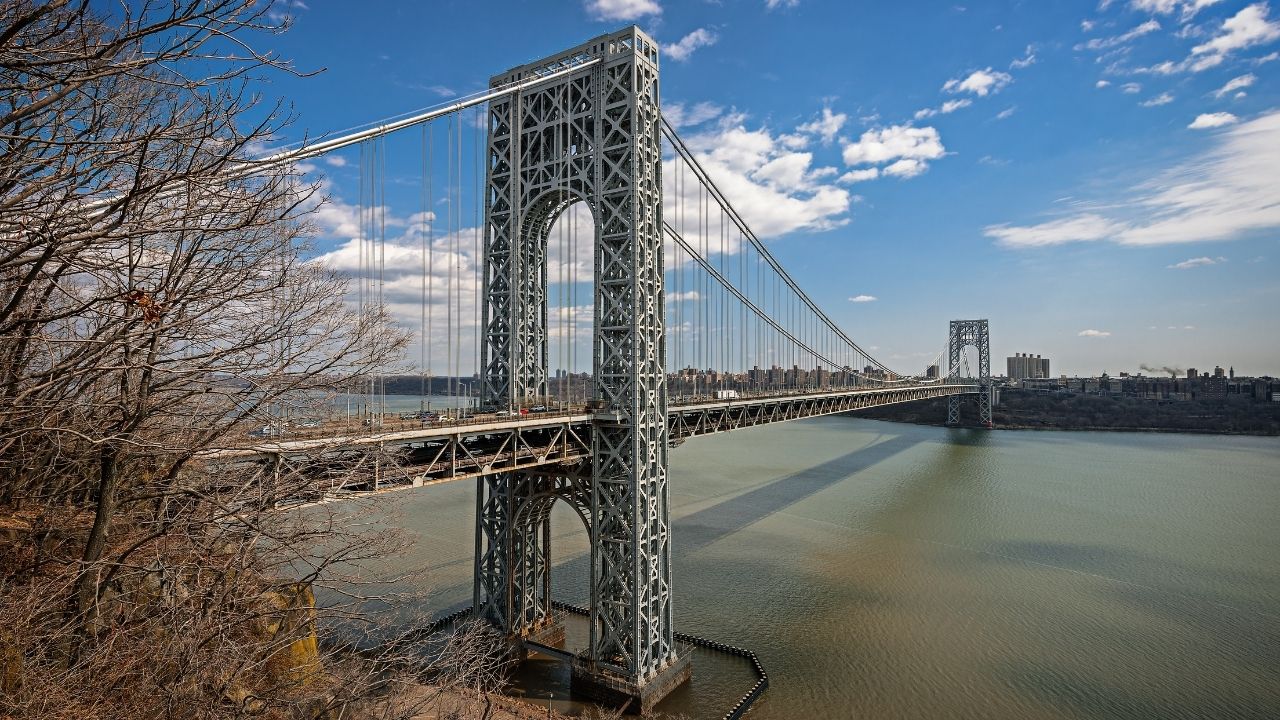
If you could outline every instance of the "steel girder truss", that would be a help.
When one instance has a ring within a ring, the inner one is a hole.
[[[924,386],[799,395],[788,397],[713,402],[672,408],[670,415],[670,438],[678,442],[691,437],[774,423],[820,416],[885,405],[943,397],[955,397],[976,392],[977,386],[960,384],[932,384]]]
[[[675,658],[671,605],[667,475],[668,426],[664,360],[663,249],[661,234],[661,159],[657,44],[634,27],[491,79],[491,87],[529,78],[573,59],[600,58],[577,72],[490,102],[482,359],[486,400],[509,407],[547,392],[546,267],[547,235],[558,214],[573,201],[586,201],[595,220],[595,268],[593,368],[598,398],[605,408],[593,422],[589,503],[583,514],[591,535],[591,636],[588,662],[639,687]],[[510,634],[524,634],[546,608],[545,571],[537,557],[546,557],[542,505],[521,513],[549,480],[518,472],[484,479],[478,486],[475,604],[490,621]]]
[[[978,352],[978,375],[976,379],[980,390],[977,394],[979,409],[979,420],[982,425],[990,426],[992,422],[992,401],[993,385],[991,377],[988,319],[979,320],[954,320],[950,322],[949,341],[949,372],[948,377],[954,381],[960,379],[961,367],[961,357],[966,346],[975,346]],[[952,396],[948,402],[948,413],[947,424],[959,424],[961,396]]]

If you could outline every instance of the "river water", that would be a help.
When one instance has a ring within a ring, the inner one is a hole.
[[[1270,438],[1106,433],[955,430],[833,416],[695,439],[670,452],[676,629],[755,650],[771,676],[771,687],[749,717],[970,718],[1280,718],[1280,440]],[[416,553],[387,570],[427,568],[428,609],[441,612],[470,603],[475,483],[463,482],[384,496],[401,524],[418,536]],[[658,708],[691,717],[718,717],[753,680],[739,660],[702,653],[695,657],[694,680]],[[553,592],[561,601],[586,604],[587,543],[581,522],[561,506],[553,517]],[[566,671],[549,661],[530,663],[513,690],[570,711]],[[581,641],[581,627],[570,627],[570,646]]]

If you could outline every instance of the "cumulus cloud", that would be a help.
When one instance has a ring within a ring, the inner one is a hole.
[[[1012,81],[1012,76],[1005,72],[995,71],[990,67],[974,71],[964,78],[949,79],[943,86],[944,91],[952,93],[969,92],[981,97],[998,92]]]
[[[668,58],[680,62],[688,60],[697,49],[714,45],[719,37],[712,31],[705,28],[697,28],[675,43],[662,45],[662,50]]]
[[[917,176],[927,170],[928,165],[924,161],[914,158],[902,158],[884,167],[882,171],[883,175],[893,176],[905,179]]]
[[[633,20],[649,15],[656,15],[662,13],[662,8],[656,0],[587,0],[584,5],[588,13],[593,19],[603,21],[622,20],[626,21]]]
[[[823,144],[830,144],[847,120],[847,115],[843,113],[833,113],[830,107],[823,107],[821,115],[810,123],[803,124],[797,127],[797,132],[820,136]]]
[[[1099,338],[1109,337],[1112,333],[1108,331],[1102,331],[1094,329],[1086,329],[1077,333],[1078,337]]]
[[[1206,256],[1194,258],[1166,266],[1169,269],[1186,270],[1201,267],[1219,264],[1226,261],[1226,258],[1220,256],[1215,259]]]
[[[1230,80],[1220,88],[1214,92],[1215,98],[1220,98],[1224,95],[1233,91],[1253,86],[1257,79],[1254,74],[1249,73],[1244,75],[1236,77]]]
[[[1074,215],[1024,227],[1005,224],[988,226],[983,232],[1003,246],[1019,248],[1105,240],[1127,245],[1155,245],[1235,239],[1253,231],[1280,229],[1280,186],[1275,181],[1275,168],[1280,166],[1280,111],[1274,111],[1250,121],[1236,124],[1216,136],[1212,147],[1164,170],[1118,197],[1107,197],[1104,210],[1086,210]],[[1234,115],[1224,121],[1209,120],[1205,123],[1229,124],[1235,121]]]
[[[1105,88],[1111,85],[1111,82],[1107,80],[1099,80],[1095,83],[1095,87],[1100,89]]]
[[[325,163],[333,167],[344,167],[347,165],[347,161],[345,157],[338,155],[327,155],[323,158]]]
[[[876,166],[871,168],[852,170],[841,175],[838,180],[844,183],[855,183],[873,180],[879,177],[881,171]]]
[[[848,298],[849,302],[858,303],[862,303],[873,302],[879,299],[875,296],[864,294],[853,296]]]
[[[776,133],[764,127],[750,128],[745,115],[735,113],[720,117],[719,121],[682,138],[715,182],[758,236],[771,237],[793,232],[826,230],[845,224],[852,199],[848,191],[834,184],[835,168],[814,166],[812,153],[796,150],[783,139],[788,135]],[[669,159],[663,173],[665,203],[684,202],[687,207],[697,207],[697,189],[691,181],[676,185],[678,170]]]
[[[858,141],[846,144],[842,151],[843,160],[848,166],[889,164],[879,171],[883,174],[906,178],[913,177],[927,170],[927,161],[942,158],[946,154],[938,132],[934,127],[917,128],[912,126],[894,126],[869,130],[863,133]],[[849,177],[848,181],[871,178],[867,177],[855,178]]]
[[[1198,115],[1187,127],[1190,129],[1204,129],[1220,127],[1236,123],[1238,119],[1234,114],[1227,112],[1217,112],[1215,113],[1207,113]]]

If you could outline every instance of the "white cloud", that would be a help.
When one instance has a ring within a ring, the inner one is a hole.
[[[1135,94],[1141,91],[1141,87],[1140,83],[1130,82],[1122,85],[1121,88],[1122,92],[1129,94]]]
[[[984,97],[989,94],[998,92],[1012,81],[1012,76],[1005,72],[995,71],[989,67],[983,70],[978,70],[971,73],[963,79],[952,79],[944,83],[943,90],[951,93],[968,92]]]
[[[938,131],[932,127],[917,128],[910,126],[894,126],[869,130],[863,133],[859,140],[845,145],[841,154],[846,165],[853,166],[864,164],[881,164],[904,158],[925,161],[941,158],[945,153]]]
[[[814,167],[812,153],[796,151],[784,141],[785,134],[776,134],[765,128],[748,129],[744,114],[728,114],[720,117],[718,122],[682,138],[714,181],[757,235],[771,237],[798,231],[819,231],[841,226],[849,221],[845,215],[853,201],[849,192],[835,184],[836,168]],[[678,194],[675,183],[676,169],[669,160],[663,172],[664,193],[668,206],[675,208],[673,203],[684,202],[686,207],[696,207],[698,200],[695,182],[681,183]]]
[[[703,101],[695,104],[691,107],[687,107],[683,104],[677,102],[664,104],[662,108],[662,115],[674,126],[678,128],[697,126],[721,116],[725,110],[720,106],[711,102]]]
[[[879,299],[875,296],[865,294],[862,294],[854,296],[848,298],[849,302],[858,303],[874,302]]]
[[[824,144],[830,144],[847,120],[847,115],[843,113],[833,113],[830,107],[824,107],[820,117],[809,123],[803,124],[797,127],[797,132],[818,135]]]
[[[1023,58],[1016,59],[1011,62],[1010,67],[1013,69],[1023,69],[1030,66],[1036,62],[1036,56],[1034,53],[1034,48],[1032,45],[1028,45]]]
[[[1234,114],[1227,112],[1199,114],[1193,122],[1186,126],[1190,129],[1204,129],[1220,127],[1236,123],[1238,119]]]
[[[883,168],[883,174],[897,177],[905,179],[914,177],[919,175],[926,171],[928,167],[927,163],[921,160],[913,158],[902,158]]]
[[[1112,336],[1110,331],[1102,331],[1094,329],[1086,329],[1077,333],[1078,337],[1100,338]]]
[[[1095,83],[1095,87],[1100,89],[1105,88],[1111,85],[1111,82],[1107,80],[1099,80]]]
[[[1129,41],[1157,31],[1161,29],[1160,23],[1154,19],[1150,19],[1122,34],[1103,38],[1093,38],[1084,43],[1078,44],[1073,48],[1078,51],[1084,49],[1095,50],[1106,49],[1120,45]]]
[[[654,0],[587,0],[584,5],[588,13],[593,19],[602,21],[621,20],[634,20],[647,15],[656,15],[662,12],[661,6]]]
[[[680,62],[688,60],[697,49],[714,45],[718,39],[717,35],[712,31],[705,28],[697,28],[675,43],[663,45],[662,49],[666,56],[673,60]]]
[[[849,184],[866,181],[873,180],[879,177],[881,171],[876,167],[872,167],[865,169],[852,170],[840,176],[838,180],[840,182]]]
[[[773,10],[781,7],[784,8],[793,8],[799,5],[799,0],[766,0],[766,6],[768,10]]]
[[[1253,59],[1252,64],[1256,66],[1264,64],[1280,59],[1280,52],[1270,52],[1272,53]]]
[[[1224,21],[1221,33],[1207,42],[1192,49],[1192,55],[1223,55],[1280,38],[1280,23],[1266,20],[1270,8],[1264,3],[1256,3],[1242,9],[1235,15]]]
[[[440,85],[433,85],[426,88],[440,97],[447,98],[455,96],[457,93],[452,89],[446,86]]]
[[[1087,210],[1076,215],[1029,226],[994,225],[986,228],[984,234],[1009,247],[1034,247],[1074,242],[1107,240],[1126,245],[1157,245],[1234,239],[1252,232],[1280,228],[1280,186],[1275,181],[1275,168],[1280,166],[1280,111],[1274,111],[1250,121],[1236,125],[1215,136],[1213,146],[1136,185],[1127,196],[1105,198],[1105,210]]]
[[[1219,32],[1208,41],[1194,47],[1189,56],[1179,62],[1165,61],[1149,67],[1137,68],[1135,72],[1151,74],[1168,75],[1183,72],[1199,72],[1221,65],[1231,53],[1280,39],[1280,22],[1268,21],[1269,7],[1264,3],[1255,3],[1244,8],[1224,21]]]
[[[1011,106],[996,114],[996,119],[1003,120],[1009,118],[1016,112],[1017,106]]]
[[[1222,0],[1132,0],[1131,5],[1135,10],[1156,14],[1171,14],[1177,10],[1181,10],[1181,19],[1185,21],[1189,20],[1201,10],[1217,3]]]
[[[1256,82],[1257,78],[1254,74],[1249,73],[1230,80],[1220,88],[1214,92],[1215,98],[1220,98],[1224,95],[1233,91],[1238,90],[1252,86]]]
[[[1222,257],[1214,258],[1203,256],[1201,257],[1193,258],[1180,262],[1166,266],[1169,269],[1186,270],[1205,266],[1216,265],[1227,260]]]
[[[1167,92],[1164,92],[1157,96],[1149,99],[1140,103],[1144,107],[1155,107],[1165,105],[1170,103],[1174,100],[1174,96]]]
[[[347,161],[345,157],[338,155],[327,155],[323,158],[325,163],[333,167],[344,167],[347,165]]]
[[[995,225],[986,227],[983,234],[996,239],[1000,245],[1019,248],[1051,246],[1067,243],[1108,239],[1122,230],[1124,226],[1099,215],[1090,213],[1047,222],[1032,226],[1023,226]]]
[[[972,100],[968,98],[959,98],[953,100],[945,101],[938,109],[926,108],[918,111],[914,114],[914,118],[918,120],[934,116],[940,114],[949,114],[955,111],[972,105]]]
[[[1097,24],[1093,21],[1085,19],[1080,22],[1080,27],[1082,32],[1090,32]]]

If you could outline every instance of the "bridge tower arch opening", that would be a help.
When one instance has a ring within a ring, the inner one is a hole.
[[[950,322],[948,345],[948,377],[954,381],[962,378],[962,358],[966,347],[974,347],[977,351],[977,382],[979,386],[977,397],[980,424],[991,428],[994,387],[991,376],[988,319],[954,320]],[[951,395],[948,400],[947,425],[957,425],[960,421],[960,407],[962,399],[961,395]]]
[[[556,218],[579,199],[587,204],[593,217],[592,454],[584,488],[591,545],[589,649],[574,667],[574,686],[605,700],[633,699],[644,712],[689,676],[688,658],[677,655],[672,618],[667,452],[669,448],[664,334],[661,150],[657,43],[633,26],[491,78],[491,87],[504,86],[575,67],[579,69],[490,100],[488,115],[481,361],[484,398],[490,404],[513,409],[526,399],[547,395],[547,235]],[[516,516],[544,477],[514,472],[486,476],[478,480],[474,605],[478,614],[512,637],[523,637],[549,613],[550,591],[542,538],[549,537],[543,514],[530,504],[532,523]],[[574,472],[565,467],[561,481]]]

